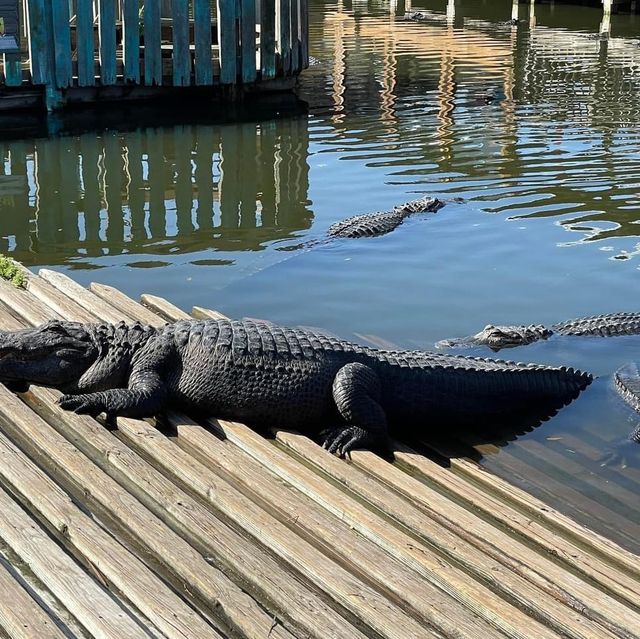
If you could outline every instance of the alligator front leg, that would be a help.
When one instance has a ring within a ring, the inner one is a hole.
[[[59,399],[59,404],[62,408],[81,414],[87,414],[95,417],[101,413],[106,413],[109,421],[113,424],[115,416],[124,416],[136,418],[150,417],[162,411],[166,404],[168,394],[165,384],[157,372],[145,371],[144,375],[132,375],[127,389],[111,389],[87,394],[73,395],[64,395]]]
[[[333,385],[333,398],[340,414],[346,422],[344,426],[330,430],[324,439],[323,446],[331,452],[343,457],[352,450],[358,448],[388,447],[387,418],[380,403],[381,393],[381,385],[378,375],[368,366],[358,363],[350,363],[341,368],[336,375]]]

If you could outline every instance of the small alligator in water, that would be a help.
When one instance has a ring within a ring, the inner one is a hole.
[[[292,246],[280,247],[279,251],[291,251],[323,244],[339,238],[349,238],[376,237],[389,233],[402,224],[407,217],[419,213],[436,212],[444,206],[445,202],[436,198],[425,196],[416,200],[410,201],[386,211],[355,215],[332,224],[323,238],[313,240]],[[452,201],[461,202],[461,198],[456,198]]]
[[[468,347],[484,345],[495,351],[528,344],[538,341],[547,339],[553,335],[576,336],[615,336],[640,335],[640,313],[630,312],[599,315],[574,319],[552,325],[550,328],[540,325],[487,325],[482,331],[469,337],[449,339],[437,342],[436,347],[441,348],[451,348]]]
[[[36,328],[0,334],[0,380],[16,392],[26,391],[31,383],[57,388],[66,394],[59,400],[62,408],[94,416],[104,412],[112,425],[118,415],[139,418],[157,415],[170,408],[247,422],[252,426],[292,428],[311,433],[325,432],[321,439],[327,449],[342,456],[355,448],[386,448],[390,428],[396,437],[404,426],[411,437],[424,436],[465,423],[477,430],[484,419],[489,423],[525,414],[540,421],[574,399],[592,380],[592,375],[572,369],[417,351],[379,350],[343,341],[312,330],[292,329],[254,321],[190,320],[155,328],[140,324],[84,324],[54,320]]]

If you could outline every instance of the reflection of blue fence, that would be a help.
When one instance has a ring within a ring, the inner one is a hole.
[[[0,86],[41,85],[46,86],[49,107],[63,102],[68,89],[117,86],[166,87],[233,85],[245,85],[280,77],[293,77],[308,65],[308,25],[307,0],[217,0],[217,5],[207,0],[22,0],[23,43],[21,53],[7,53],[0,65]]]

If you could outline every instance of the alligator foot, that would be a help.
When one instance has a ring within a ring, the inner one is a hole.
[[[640,446],[634,441],[626,438],[606,449],[598,461],[602,467],[625,469],[629,466],[640,467]]]
[[[362,448],[370,448],[378,444],[367,430],[356,426],[344,426],[323,431],[320,436],[323,447],[333,454],[337,454],[340,458],[344,458],[349,455],[352,450]]]
[[[84,414],[96,417],[101,413],[105,411],[105,407],[102,404],[102,402],[97,401],[89,395],[64,395],[58,400],[58,404],[65,410],[71,411],[80,414]]]

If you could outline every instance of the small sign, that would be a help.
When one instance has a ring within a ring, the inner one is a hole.
[[[19,13],[18,4],[19,0],[0,0],[0,54],[9,53],[20,53],[20,48],[18,43],[19,39]]]

